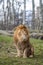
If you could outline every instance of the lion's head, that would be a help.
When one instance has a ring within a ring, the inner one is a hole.
[[[26,26],[24,25],[19,25],[16,29],[14,34],[16,34],[16,36],[19,41],[19,42],[26,41],[28,38],[29,40],[29,32]]]

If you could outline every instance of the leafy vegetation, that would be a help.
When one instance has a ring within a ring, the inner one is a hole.
[[[0,35],[0,65],[43,65],[43,40],[32,39],[31,37],[30,41],[31,43],[34,47],[34,57],[32,58],[19,58],[17,57],[16,59],[14,52],[15,54],[16,50],[14,46],[13,39],[14,38],[6,36],[2,35],[4,36]]]

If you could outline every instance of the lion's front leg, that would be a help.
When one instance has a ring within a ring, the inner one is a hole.
[[[23,58],[27,58],[27,52],[28,48],[27,47],[24,51],[23,56]]]
[[[23,55],[23,53],[21,49],[20,51],[17,47],[17,53],[16,57],[22,57]]]

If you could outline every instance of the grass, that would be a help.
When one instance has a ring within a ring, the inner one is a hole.
[[[13,39],[14,38],[4,35],[0,35],[0,42],[11,43]]]
[[[16,59],[14,52],[15,54],[16,50],[13,43],[13,38],[11,37],[6,36],[2,35],[0,35],[0,65],[43,65],[43,40],[32,39],[31,37],[30,41],[31,43],[34,47],[34,55],[36,55],[32,58],[19,58],[17,57]]]

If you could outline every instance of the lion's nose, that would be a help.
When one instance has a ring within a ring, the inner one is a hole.
[[[25,40],[26,38],[26,36],[24,35],[22,35],[22,39]]]

